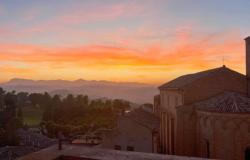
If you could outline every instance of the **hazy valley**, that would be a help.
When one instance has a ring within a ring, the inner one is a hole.
[[[36,81],[27,79],[20,79],[16,78],[9,81],[5,83],[0,84],[1,87],[8,91],[16,90],[15,91],[19,92],[40,93],[47,92],[52,95],[59,94],[57,95],[65,96],[68,94],[78,95],[79,94],[88,95],[92,99],[98,98],[121,99],[127,100],[136,103],[153,103],[153,98],[157,93],[157,86],[147,84],[137,83],[130,83],[103,81],[89,81],[80,79],[75,81],[57,80],[40,80]]]

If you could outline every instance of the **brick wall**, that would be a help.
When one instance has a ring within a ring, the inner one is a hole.
[[[213,158],[227,160],[242,160],[245,156],[245,152],[246,148],[250,146],[250,116],[247,114],[224,114],[216,113],[202,112],[198,112],[198,117],[199,130],[196,131],[199,133],[197,147],[198,152],[199,156],[204,157],[204,147],[203,143],[205,139],[209,141],[210,158]]]

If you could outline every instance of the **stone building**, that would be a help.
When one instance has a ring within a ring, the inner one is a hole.
[[[117,121],[117,127],[110,133],[105,137],[103,138],[104,140],[102,146],[104,148],[119,150],[130,151],[142,152],[153,153],[158,153],[159,149],[159,127],[160,122],[158,117],[157,117],[152,113],[148,111],[141,108],[138,108],[120,117]]]
[[[182,76],[167,83],[159,87],[160,95],[155,96],[155,109],[161,120],[160,131],[160,147],[162,153],[179,155],[203,157],[210,158],[216,158],[228,160],[236,160],[249,159],[250,153],[250,100],[249,96],[250,86],[248,81],[250,74],[250,37],[246,39],[246,64],[247,76],[232,70],[224,66],[217,68],[192,74]]]

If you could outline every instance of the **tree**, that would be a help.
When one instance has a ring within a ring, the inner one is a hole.
[[[18,107],[17,110],[17,115],[18,121],[20,124],[18,125],[23,126],[23,114],[22,107]]]
[[[84,133],[88,131],[92,131],[96,130],[100,128],[112,128],[116,123],[117,118],[121,113],[130,108],[130,103],[127,101],[116,99],[118,100],[109,100],[99,99],[91,100],[86,96],[81,95],[73,96],[71,93],[64,98],[59,97],[61,96],[56,95],[51,97],[47,94],[45,100],[43,100],[44,110],[43,116],[43,120],[41,124],[41,129],[42,127],[44,131],[48,131],[47,135],[51,137],[56,137],[57,131],[62,131],[64,134],[69,135],[76,132],[79,133],[79,132]],[[44,101],[48,101],[45,104]]]
[[[30,95],[26,92],[19,92],[18,94],[17,92],[17,97],[18,105],[22,107],[24,107],[29,99],[28,95],[29,96]]]
[[[113,102],[113,106],[112,106],[114,111],[120,113],[122,113],[131,108],[130,103],[126,101],[118,99],[115,99]]]
[[[4,106],[0,112],[0,143],[1,141],[0,145],[17,145],[18,143],[18,136],[16,132],[18,128],[22,127],[21,126],[20,118],[21,118],[22,114],[17,112],[17,97],[15,94],[15,92],[11,92],[5,93],[1,91],[0,90],[2,99],[3,106]]]
[[[31,102],[33,106],[35,106],[41,104],[43,99],[42,98],[42,94],[37,93],[33,93],[29,95],[29,99]]]
[[[0,111],[4,109],[4,96],[5,92],[1,87],[0,89]]]

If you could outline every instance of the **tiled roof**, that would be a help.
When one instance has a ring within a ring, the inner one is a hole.
[[[245,40],[249,40],[250,38],[250,36],[249,36],[245,38]]]
[[[199,110],[224,113],[226,112],[229,113],[250,113],[250,98],[249,98],[245,95],[239,93],[233,92],[225,92],[209,99],[195,104],[198,108]]]
[[[218,73],[219,74],[225,72],[229,72],[233,74],[236,74],[240,76],[245,76],[242,74],[237,72],[230,69],[225,66],[222,67],[213,69],[212,69],[196,73],[192,74],[185,75],[177,78],[171,81],[164,84],[159,87],[160,89],[165,88],[181,88],[188,85],[192,85],[195,81],[206,77],[212,76]]]
[[[159,129],[160,125],[159,127],[160,122],[159,118],[152,113],[151,113],[140,108],[136,109],[126,114],[124,118],[127,118],[139,124],[152,130],[155,129]]]

